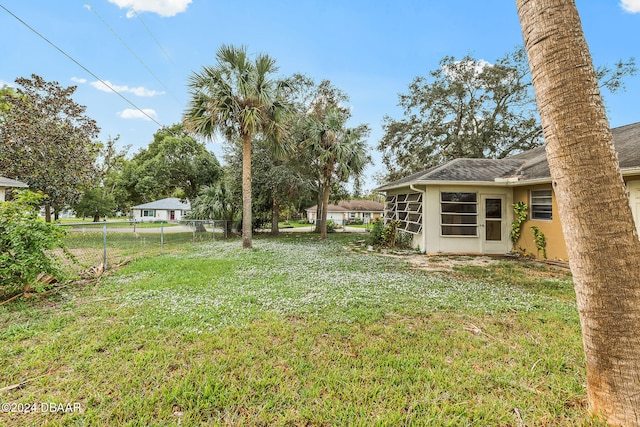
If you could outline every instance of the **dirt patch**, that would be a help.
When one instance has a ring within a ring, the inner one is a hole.
[[[412,268],[433,272],[449,272],[454,270],[454,267],[464,267],[468,266],[487,267],[498,264],[506,259],[501,257],[477,256],[439,256],[441,255],[432,256],[417,254],[408,255],[388,254],[383,255],[402,259],[411,264]]]

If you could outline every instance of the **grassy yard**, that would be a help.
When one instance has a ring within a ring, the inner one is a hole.
[[[258,237],[252,250],[242,250],[239,240],[191,244],[181,251],[136,260],[93,285],[66,286],[50,299],[18,302],[0,307],[0,400],[14,412],[0,412],[0,426],[217,425],[537,426],[601,425],[586,416],[583,357],[570,276],[563,272],[518,262],[499,262],[485,268],[459,267],[449,272],[425,272],[398,258],[347,250],[350,241],[362,236],[339,233],[324,242],[305,232],[273,239]],[[16,412],[26,404],[48,402],[31,413]],[[53,403],[70,410],[52,413]]]

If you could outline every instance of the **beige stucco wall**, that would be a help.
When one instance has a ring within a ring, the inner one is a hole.
[[[525,249],[527,253],[534,255],[538,255],[533,235],[530,229],[531,226],[537,226],[540,231],[544,233],[547,243],[546,249],[547,255],[547,259],[556,260],[562,260],[566,261],[568,258],[557,207],[557,200],[554,192],[552,192],[552,220],[536,220],[528,219],[523,225],[520,239],[516,245],[516,249],[521,248]],[[625,180],[628,190],[632,212],[639,233],[640,235],[640,176],[627,176]],[[522,201],[530,205],[529,194],[530,190],[551,189],[551,183],[531,186],[514,187],[514,202]]]
[[[552,190],[552,220],[542,220],[530,219],[530,214],[528,211],[528,219],[523,223],[522,227],[520,240],[515,245],[515,250],[522,249],[527,253],[542,259],[542,253],[538,253],[533,234],[530,227],[535,226],[544,234],[547,242],[546,249],[547,259],[556,260],[567,260],[567,253],[557,208],[557,203],[555,194]],[[514,187],[513,191],[514,193],[513,199],[515,204],[521,201],[530,206],[530,190],[540,190],[551,189],[551,184],[536,185],[519,187]]]

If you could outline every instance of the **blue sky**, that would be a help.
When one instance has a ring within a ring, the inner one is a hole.
[[[514,0],[271,0],[220,1],[214,0],[0,0],[0,30],[3,42],[0,48],[0,84],[14,85],[14,79],[35,74],[65,86],[78,85],[74,100],[87,107],[87,113],[102,128],[101,140],[120,135],[120,145],[132,145],[131,154],[148,144],[160,126],[179,122],[188,100],[186,85],[190,73],[215,62],[215,53],[221,44],[246,45],[249,51],[266,53],[275,58],[283,76],[299,72],[319,80],[327,79],[350,95],[353,116],[351,126],[368,123],[372,130],[369,140],[375,164],[366,171],[369,177],[383,169],[375,148],[382,135],[382,120],[385,115],[401,118],[397,93],[405,92],[413,78],[435,69],[443,56],[461,57],[467,54],[492,62],[523,42]],[[576,0],[595,65],[612,65],[618,60],[633,57],[640,61],[640,0]],[[640,74],[627,80],[627,91],[617,95],[604,94],[612,127],[640,121]],[[75,63],[11,15],[6,8],[82,65]],[[147,116],[98,82],[95,76],[111,85]],[[209,148],[221,159],[223,140],[208,143]],[[366,187],[373,188],[376,184],[369,178]]]

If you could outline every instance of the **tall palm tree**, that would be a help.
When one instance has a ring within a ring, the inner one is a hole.
[[[308,116],[306,127],[306,147],[314,158],[318,168],[321,197],[318,209],[320,213],[320,237],[325,240],[327,236],[327,207],[329,203],[330,191],[333,184],[339,182],[345,182],[350,178],[361,175],[365,167],[371,160],[364,139],[369,135],[369,128],[365,125],[361,125],[355,128],[347,128],[345,124],[348,117],[346,110],[334,105],[330,105],[325,108],[315,108],[313,113]]]
[[[282,117],[288,109],[280,97],[279,82],[271,78],[277,70],[274,59],[264,54],[257,54],[253,60],[248,56],[245,47],[222,45],[216,54],[216,65],[203,67],[200,73],[195,73],[190,77],[189,84],[191,98],[184,116],[184,122],[187,129],[204,137],[211,138],[219,131],[230,141],[241,140],[243,152],[242,187],[243,223],[242,228],[243,248],[250,248],[252,244],[251,149],[252,137],[261,132],[278,141],[284,130]]]
[[[640,426],[640,267],[640,244],[630,209],[597,79],[574,0],[516,0],[546,143],[547,156],[573,277],[582,329],[587,375],[587,393],[591,412],[603,415],[610,425]]]

